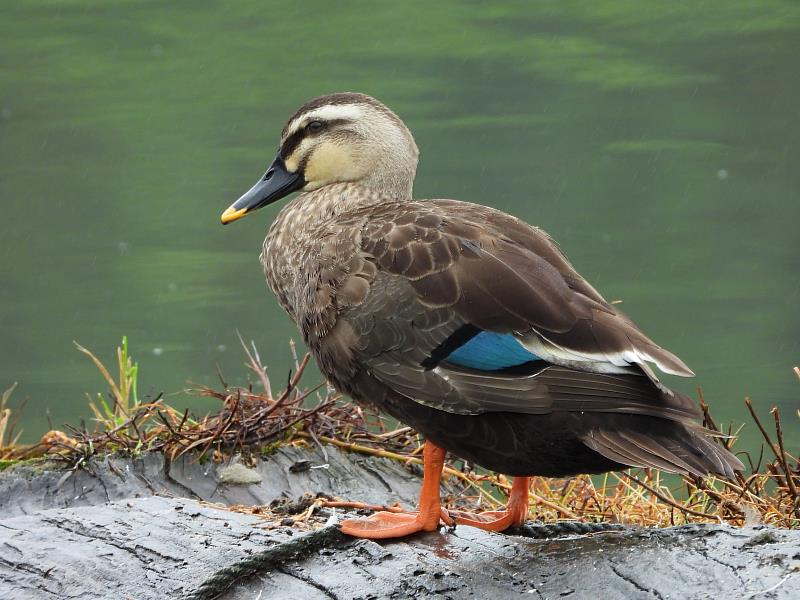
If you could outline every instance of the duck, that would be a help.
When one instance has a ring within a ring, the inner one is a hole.
[[[306,102],[290,117],[281,131],[278,152],[262,177],[220,216],[225,225],[298,191],[269,227],[259,258],[270,289],[298,329],[323,374],[337,390],[416,429],[424,437],[422,486],[416,512],[377,512],[368,517],[343,520],[339,527],[350,536],[373,539],[397,538],[458,524],[499,532],[524,523],[527,517],[531,476],[564,477],[646,467],[682,474],[733,477],[744,465],[697,422],[702,415],[694,400],[663,385],[655,371],[686,378],[695,375],[682,360],[653,341],[616,306],[610,303],[578,273],[550,236],[540,229],[490,206],[449,199],[414,199],[412,191],[420,152],[410,131],[397,114],[371,96],[353,92],[327,94]],[[446,453],[514,479],[505,509],[479,513],[445,510],[440,499],[440,483]]]

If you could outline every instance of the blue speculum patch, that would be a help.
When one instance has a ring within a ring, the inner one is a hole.
[[[529,351],[511,334],[504,334],[482,331],[447,356],[445,360],[451,364],[481,370],[498,370],[523,364],[531,361],[540,360],[540,357]]]

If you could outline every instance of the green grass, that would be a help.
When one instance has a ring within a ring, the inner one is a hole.
[[[89,398],[89,405],[98,423],[105,429],[112,429],[120,426],[130,418],[131,412],[137,410],[140,406],[137,393],[138,363],[135,363],[129,354],[127,337],[123,336],[121,345],[117,349],[117,367],[118,373],[116,381],[105,366],[93,353],[76,342],[74,343],[78,350],[88,356],[95,365],[109,386],[110,390],[110,403],[101,392],[96,395],[96,399]]]

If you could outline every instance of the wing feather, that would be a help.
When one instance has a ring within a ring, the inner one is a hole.
[[[307,318],[321,352],[332,363],[343,356],[353,356],[353,369],[362,368],[396,391],[424,405],[463,415],[500,411],[541,414],[556,410],[624,413],[660,416],[683,421],[699,417],[692,400],[661,388],[645,361],[652,360],[674,372],[691,373],[678,359],[649,340],[637,327],[582,279],[545,234],[503,213],[485,207],[452,201],[428,201],[386,205],[362,215],[356,211],[336,232],[320,234],[320,249],[311,252],[318,257],[338,256],[316,281],[308,281],[306,306],[319,307],[333,305],[335,320],[321,309]],[[431,353],[460,328],[467,325],[484,330],[511,334],[547,363],[497,372],[470,370],[443,362],[429,369]],[[340,240],[356,228],[361,236],[348,244]]]
[[[450,306],[463,321],[485,330],[515,333],[531,351],[554,363],[586,370],[619,372],[620,368],[653,362],[664,372],[684,376],[693,376],[692,371],[676,356],[653,342],[622,312],[610,304],[578,274],[550,238],[540,230],[503,213],[486,207],[455,201],[444,200],[390,205],[384,213],[371,214],[362,231],[362,248],[375,256],[378,265],[387,272],[408,278],[421,300],[430,306]]]

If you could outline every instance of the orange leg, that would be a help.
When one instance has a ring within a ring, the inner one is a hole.
[[[505,510],[497,511],[489,511],[477,514],[460,511],[448,511],[457,525],[471,526],[490,531],[502,531],[510,527],[523,525],[528,515],[529,477],[515,477],[508,503]]]
[[[344,534],[362,538],[377,539],[398,538],[424,531],[436,531],[441,521],[451,526],[454,522],[441,507],[440,498],[440,483],[446,451],[426,441],[423,454],[423,480],[417,513],[399,513],[384,511],[378,512],[365,519],[351,519],[342,521],[341,530]]]

